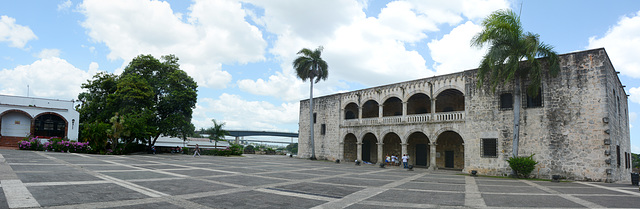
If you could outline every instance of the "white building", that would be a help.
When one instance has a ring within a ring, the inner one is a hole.
[[[67,138],[71,140],[78,140],[78,135],[79,113],[73,108],[74,104],[72,100],[60,100],[18,96],[0,95],[0,145],[10,145],[27,136],[52,137],[56,137]]]

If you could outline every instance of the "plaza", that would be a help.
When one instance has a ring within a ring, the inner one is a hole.
[[[0,150],[0,208],[19,208],[32,207],[55,208],[540,208],[632,208],[640,205],[640,193],[637,186],[631,186],[630,182],[603,183],[599,182],[553,182],[484,177],[472,177],[457,171],[417,169],[410,171],[397,167],[381,168],[375,165],[365,165],[357,166],[353,163],[338,163],[327,161],[314,161],[277,155],[246,155],[239,157],[204,156],[195,158],[190,155],[171,154],[118,156],[7,150]]]

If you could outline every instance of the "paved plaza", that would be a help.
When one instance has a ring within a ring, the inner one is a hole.
[[[586,182],[563,182],[559,183],[469,176],[450,171],[431,171],[420,169],[409,171],[397,167],[383,168],[372,165],[356,166],[352,163],[337,164],[332,162],[291,158],[283,156],[249,155],[243,157],[193,156],[175,154],[114,156],[10,150],[0,150],[0,208],[27,208],[32,207],[55,208],[372,208],[640,208],[640,193],[637,186],[631,186],[629,182],[612,183]]]

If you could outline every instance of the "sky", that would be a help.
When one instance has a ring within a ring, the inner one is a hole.
[[[314,85],[315,97],[477,68],[485,49],[470,46],[470,39],[481,30],[480,24],[483,18],[498,9],[512,9],[520,14],[524,29],[540,35],[541,40],[553,46],[559,54],[604,47],[617,71],[629,97],[629,118],[631,130],[632,152],[640,154],[640,58],[640,1],[626,0],[611,1],[589,0],[448,0],[403,0],[399,1],[365,0],[245,0],[177,0],[161,1],[139,0],[24,0],[18,1],[0,0],[0,94],[71,100],[84,90],[80,86],[98,72],[120,73],[136,55],[150,54],[158,58],[163,55],[174,54],[180,59],[180,65],[198,84],[198,102],[194,110],[192,123],[198,128],[212,126],[211,118],[226,123],[226,129],[298,132],[299,101],[309,97],[309,84],[297,78],[291,64],[300,49],[324,47],[322,57],[329,65],[329,78]]]

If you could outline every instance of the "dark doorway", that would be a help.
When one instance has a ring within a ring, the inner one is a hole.
[[[415,152],[416,160],[416,165],[419,166],[427,166],[427,151],[428,149],[427,144],[416,144],[416,154]]]
[[[56,115],[50,114],[46,114],[36,118],[34,126],[35,132],[35,136],[53,137],[57,137],[64,138],[66,130],[66,122],[60,117]]]
[[[445,167],[448,168],[454,168],[454,151],[445,151]]]
[[[371,145],[370,141],[366,140],[362,142],[362,160],[367,162],[371,162]]]

